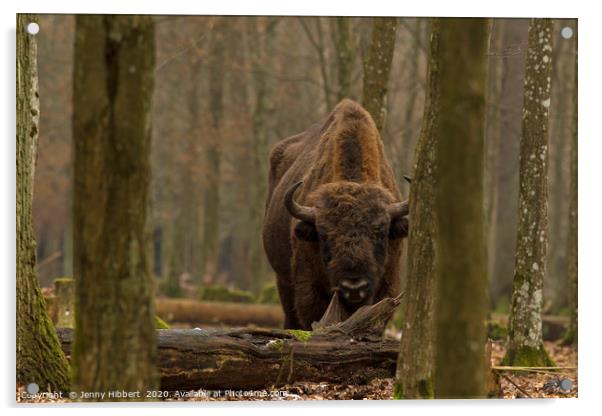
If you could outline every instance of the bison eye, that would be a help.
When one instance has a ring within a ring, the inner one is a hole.
[[[398,239],[407,237],[409,232],[409,225],[407,217],[403,217],[392,220],[389,229],[389,239]]]
[[[315,225],[305,221],[300,221],[295,227],[294,231],[296,236],[299,240],[305,241],[314,242],[318,241],[318,234]]]

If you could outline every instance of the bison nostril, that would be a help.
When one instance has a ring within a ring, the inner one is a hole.
[[[348,302],[357,303],[363,302],[367,297],[369,290],[369,281],[365,279],[362,279],[357,281],[353,280],[345,280],[341,281],[339,288],[342,295]]]

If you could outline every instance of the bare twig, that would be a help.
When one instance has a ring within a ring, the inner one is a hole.
[[[501,376],[509,382],[523,394],[529,398],[532,398],[532,396],[523,389],[517,384],[508,376],[505,374],[501,374]]]

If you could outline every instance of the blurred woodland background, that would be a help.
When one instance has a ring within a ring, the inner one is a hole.
[[[153,269],[161,297],[197,297],[197,286],[218,285],[248,291],[256,295],[275,279],[263,252],[260,234],[265,198],[269,150],[274,143],[322,121],[343,96],[361,100],[363,71],[372,27],[371,18],[283,17],[156,16],[155,21],[156,60],[152,117],[152,225]],[[37,242],[38,271],[42,286],[51,286],[55,277],[72,276],[71,208],[72,204],[72,79],[75,17],[71,15],[39,15],[38,55],[41,116],[33,211]],[[511,295],[515,249],[519,175],[518,162],[528,19],[493,19],[489,38],[485,183],[491,307],[507,313]],[[549,159],[549,242],[543,313],[564,314],[567,309],[567,256],[570,147],[575,43],[560,36],[560,29],[571,22],[555,20],[552,95],[550,114]],[[423,113],[429,38],[428,19],[400,17],[388,85],[383,140],[404,197],[410,193],[402,175],[412,175],[415,145],[419,136]]]

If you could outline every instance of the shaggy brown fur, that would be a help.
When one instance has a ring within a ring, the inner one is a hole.
[[[339,103],[322,126],[313,126],[305,132],[279,142],[271,151],[269,185],[263,231],[264,246],[269,260],[277,275],[277,282],[285,316],[285,328],[311,329],[311,323],[320,319],[341,279],[355,276],[370,279],[369,297],[364,303],[372,304],[387,296],[394,297],[399,293],[399,271],[402,246],[401,237],[407,235],[407,222],[391,221],[386,209],[390,203],[401,201],[391,168],[384,154],[382,141],[371,117],[359,104],[347,99]],[[292,217],[284,206],[284,195],[291,186],[302,179],[303,183],[294,197],[299,204],[314,207],[316,212],[315,224],[307,223]],[[346,305],[349,315],[360,305]]]

